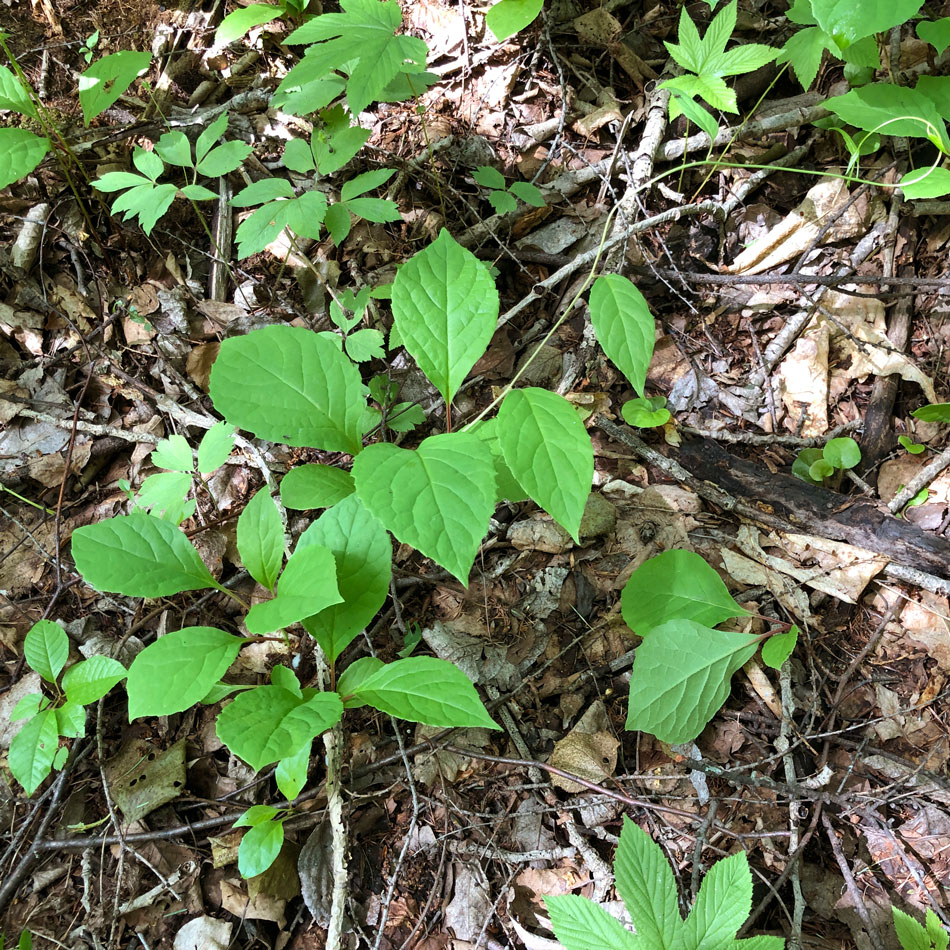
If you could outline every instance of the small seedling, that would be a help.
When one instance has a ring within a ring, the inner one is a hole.
[[[899,444],[908,452],[913,455],[918,455],[924,452],[927,447],[923,444],[914,442],[912,439],[902,434],[898,439]]]
[[[80,52],[87,64],[91,63],[95,49],[99,41],[100,35],[99,30],[96,30],[86,38],[80,48]]]
[[[639,397],[625,402],[621,408],[622,417],[631,426],[641,428],[651,428],[665,425],[671,419],[671,414],[666,407],[667,401],[662,395],[654,397]]]
[[[849,437],[841,437],[830,440],[823,449],[808,448],[801,451],[792,466],[792,474],[805,481],[818,485],[826,484],[836,473],[853,468],[861,461],[860,449],[856,441]]]
[[[496,169],[490,166],[479,166],[473,173],[474,180],[482,187],[490,189],[487,198],[497,214],[505,214],[517,210],[517,198],[535,207],[544,207],[546,202],[543,194],[538,187],[529,182],[517,181],[508,185],[503,175]]]
[[[894,925],[902,950],[947,950],[950,939],[950,934],[945,930],[936,914],[928,907],[924,924],[895,907],[892,907]]]

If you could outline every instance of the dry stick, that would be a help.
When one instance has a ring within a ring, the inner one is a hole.
[[[781,752],[786,782],[792,786],[799,784],[790,747],[789,736],[796,706],[791,684],[790,664],[785,661],[780,671],[780,680],[782,711],[782,717],[779,736],[775,739],[775,748]],[[805,903],[802,892],[798,862],[794,862],[794,868],[790,876],[793,896],[793,908],[790,934],[788,940],[788,950],[802,950],[802,921],[805,907]],[[792,796],[788,802],[790,835],[789,842],[789,861],[800,845],[799,829],[799,802]]]
[[[821,820],[836,860],[844,878],[848,893],[853,905],[865,928],[874,950],[887,950],[869,915],[844,854],[840,843],[826,814],[822,814]]]
[[[950,466],[950,447],[947,447],[916,475],[904,487],[888,504],[888,508],[892,513],[896,513],[906,504],[922,489],[928,485]]]

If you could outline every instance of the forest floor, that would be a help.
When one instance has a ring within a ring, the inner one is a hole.
[[[888,503],[931,462],[947,454],[948,427],[910,416],[922,404],[950,401],[949,208],[905,201],[897,191],[799,173],[841,170],[846,160],[836,133],[816,127],[824,96],[843,89],[840,65],[823,69],[811,93],[772,65],[740,78],[728,167],[679,167],[708,153],[703,140],[670,123],[654,78],[667,70],[680,7],[564,0],[502,44],[486,32],[482,7],[428,0],[403,3],[404,30],[427,41],[435,84],[415,102],[372,106],[360,119],[373,135],[355,162],[398,169],[399,223],[356,222],[344,242],[306,241],[303,260],[277,246],[214,273],[208,238],[193,208],[179,200],[150,234],[114,215],[81,182],[75,195],[52,163],[0,193],[0,916],[8,947],[27,929],[35,947],[324,948],[328,907],[322,761],[314,758],[308,789],[277,866],[248,882],[235,866],[238,809],[278,798],[268,773],[257,777],[216,738],[211,708],[130,723],[118,690],[96,707],[68,769],[27,798],[6,769],[13,706],[40,681],[22,662],[24,634],[41,617],[62,622],[78,655],[134,649],[190,622],[239,629],[227,600],[193,593],[147,601],[102,595],[81,582],[69,555],[73,529],[128,510],[121,480],[140,485],[159,439],[180,432],[194,445],[216,417],[206,391],[221,339],[276,323],[328,329],[327,292],[383,283],[443,228],[495,269],[505,319],[454,405],[460,419],[479,411],[511,377],[562,393],[584,411],[594,445],[598,524],[578,546],[530,504],[500,505],[467,589],[407,547],[396,550],[394,593],[366,637],[387,658],[405,646],[454,660],[477,684],[504,731],[446,734],[359,709],[347,727],[343,795],[350,838],[345,946],[384,948],[556,948],[542,896],[578,893],[618,912],[610,864],[624,814],[651,833],[674,868],[684,912],[713,862],[742,849],[754,870],[754,909],[741,934],[790,936],[806,948],[897,948],[890,907],[950,920],[950,535],[950,469],[927,478],[912,508]],[[75,91],[84,40],[98,29],[98,53],[155,49],[149,79],[166,112],[229,103],[260,172],[303,123],[268,108],[268,95],[297,58],[282,42],[293,26],[276,18],[222,51],[211,44],[225,4],[185,10],[127,0],[13,0],[0,14],[13,51],[90,176],[127,166],[130,150],[164,130],[137,87],[84,130]],[[639,641],[619,619],[619,591],[637,565],[671,547],[697,551],[719,571],[738,602],[803,631],[782,675],[751,660],[734,678],[726,704],[694,743],[674,747],[624,727],[629,670]],[[613,212],[624,233],[599,263],[634,280],[657,319],[648,393],[666,397],[671,422],[640,431],[621,424],[620,407],[633,393],[593,341],[586,305],[577,305],[524,370],[524,363],[586,278]],[[240,451],[209,482],[216,505],[183,525],[217,578],[234,574],[235,520],[262,478]],[[862,464],[824,489],[790,477],[796,455],[833,435],[852,435],[862,447]],[[547,204],[498,216],[472,172],[484,165],[545,187]],[[789,25],[774,2],[742,5],[737,39],[782,45]],[[432,391],[397,351],[369,365],[401,383],[403,397],[430,406]],[[342,457],[254,440],[274,475],[304,461],[339,463]],[[892,186],[908,163],[897,139],[865,159],[864,176]],[[125,787],[132,768],[150,795],[165,782],[174,759],[187,777],[151,811]],[[904,29],[893,72],[933,68],[911,27]],[[37,206],[45,223],[24,268],[7,253]],[[281,650],[272,643],[247,656],[243,675],[262,681]],[[671,174],[641,194],[627,186],[656,172]],[[543,770],[550,763],[589,782],[585,788]],[[443,427],[436,412],[405,443]],[[706,3],[692,3],[693,17],[708,23]],[[194,918],[193,943],[175,936]]]

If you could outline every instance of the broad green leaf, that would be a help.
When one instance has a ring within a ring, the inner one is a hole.
[[[273,590],[283,561],[284,537],[281,516],[268,488],[265,486],[258,490],[239,516],[236,533],[238,550],[243,564],[253,578],[268,589]]]
[[[355,459],[352,471],[357,493],[364,504],[397,539],[412,546],[450,571],[465,585],[479,546],[487,531],[495,503],[494,468],[488,448],[474,435],[457,432],[428,437],[415,451],[400,448],[390,443],[379,443],[369,446]]]
[[[451,402],[460,385],[476,362],[484,353],[494,332],[499,310],[498,294],[488,268],[443,229],[436,240],[411,258],[397,273],[392,292],[392,308],[395,327],[407,350],[447,402]]]
[[[176,130],[171,130],[163,134],[155,145],[155,152],[167,163],[182,167],[189,168],[193,167],[192,151],[190,142],[185,134]]]
[[[544,207],[546,203],[543,192],[536,186],[530,182],[522,181],[515,181],[510,186],[509,191],[514,195],[529,205],[536,207]]]
[[[49,150],[50,146],[49,140],[24,129],[16,128],[0,128],[0,188],[4,188],[29,174],[37,167]]]
[[[519,502],[527,499],[528,495],[512,474],[505,460],[497,434],[497,418],[483,421],[472,429],[473,433],[487,445],[491,453],[495,471],[496,489],[496,500],[500,501]]]
[[[763,935],[741,940],[737,940],[733,943],[728,945],[728,950],[786,950],[786,944],[784,939],[779,937]]]
[[[776,58],[779,51],[763,44],[748,43],[737,46],[730,50],[721,54],[709,63],[707,69],[712,75],[723,76],[739,75],[755,71]]]
[[[31,719],[39,712],[42,705],[49,702],[40,693],[31,693],[23,696],[17,703],[9,714],[9,718],[12,723],[23,719]]]
[[[634,427],[647,428],[665,425],[671,419],[671,413],[665,407],[667,398],[660,396],[647,398],[637,398],[624,402],[621,407],[621,415],[628,424]]]
[[[719,125],[715,118],[703,107],[691,97],[673,88],[670,103],[670,119],[678,118],[681,114],[694,123],[705,133],[712,143],[719,133]]]
[[[137,655],[129,668],[126,689],[129,699],[129,721],[145,716],[169,715],[186,710],[203,699],[233,663],[244,640],[213,627],[197,626],[184,628],[160,637]]]
[[[143,148],[136,146],[133,151],[132,161],[137,170],[150,180],[155,181],[164,172],[164,163],[158,154],[154,152],[148,151]]]
[[[95,655],[70,667],[63,676],[62,684],[68,700],[82,706],[97,701],[122,680],[126,678],[127,672],[119,661],[104,655]]]
[[[315,737],[336,723],[342,714],[343,707],[340,698],[334,693],[321,693],[303,702],[291,692],[276,686],[261,686],[241,693],[221,711],[217,720],[217,735],[229,749],[258,771],[266,766],[282,759],[294,756]]]
[[[249,827],[255,827],[271,820],[280,814],[280,809],[270,805],[262,804],[250,806],[233,824],[232,828]]]
[[[654,319],[644,296],[630,280],[617,274],[607,274],[597,278],[590,292],[590,316],[598,341],[608,357],[624,375],[638,394],[643,397],[647,372],[654,349],[655,329]]]
[[[189,474],[182,472],[161,472],[148,476],[143,482],[135,498],[135,507],[149,512],[154,516],[177,525],[194,513],[196,502],[186,498],[192,487],[192,479]]]
[[[358,197],[347,200],[346,206],[349,211],[358,216],[375,223],[387,223],[401,220],[401,214],[396,203],[390,200],[370,197]]]
[[[158,443],[157,447],[151,454],[151,462],[157,467],[176,472],[191,472],[194,465],[192,451],[186,439],[182,435],[175,434]]]
[[[737,114],[736,93],[728,87],[722,78],[710,74],[692,75],[688,74],[663,81],[659,87],[681,92],[687,98],[701,98],[714,108]]]
[[[916,418],[926,422],[950,422],[950,403],[938,403],[924,406],[912,412],[912,415]]]
[[[278,762],[275,772],[275,780],[281,794],[289,801],[293,801],[300,793],[306,784],[311,756],[312,743],[305,743],[296,755],[283,758]]]
[[[55,709],[45,709],[27,722],[11,741],[8,756],[8,765],[13,776],[21,784],[28,795],[32,795],[51,771],[58,747],[59,736]]]
[[[274,599],[253,605],[245,619],[245,625],[251,634],[265,634],[282,629],[316,613],[331,605],[342,601],[337,585],[335,560],[332,552],[324,546],[307,546],[302,549],[298,546],[293,555],[289,558],[278,583],[277,594]]]
[[[16,75],[5,67],[0,66],[0,110],[11,110],[28,117],[37,118],[37,112],[27,90]]]
[[[498,189],[506,189],[506,181],[503,175],[495,167],[482,165],[476,168],[472,174],[476,183],[482,187]]]
[[[919,38],[935,47],[938,56],[942,54],[950,44],[950,16],[933,21],[927,20],[918,22],[916,29]]]
[[[178,190],[178,196],[194,201],[200,201],[215,200],[220,196],[215,192],[201,185],[194,184],[188,185]]]
[[[843,50],[859,39],[877,33],[884,32],[914,17],[923,5],[923,0],[861,0],[860,4],[849,0],[812,0],[811,6],[817,25],[834,38]]]
[[[280,487],[281,500],[285,507],[297,510],[304,510],[330,507],[354,492],[353,476],[345,470],[329,465],[311,463],[294,467],[283,477]]]
[[[59,624],[48,620],[38,620],[31,628],[25,637],[23,650],[26,663],[45,680],[54,684],[68,658],[69,644],[67,634]]]
[[[127,516],[119,516],[76,529],[72,535],[72,553],[77,569],[88,584],[98,590],[138,597],[160,597],[187,591],[219,586],[188,539],[178,528],[166,521],[144,514],[134,513]]]
[[[831,38],[820,28],[812,26],[796,32],[787,40],[775,60],[780,64],[788,61],[804,90],[808,90],[814,81],[820,67],[824,51],[828,50],[837,55],[838,51]]]
[[[898,437],[898,443],[912,455],[917,455],[923,453],[927,447],[924,444],[916,443],[909,437],[902,435]]]
[[[403,720],[441,727],[480,727],[492,729],[500,728],[489,715],[470,680],[454,664],[432,657],[411,657],[389,663],[363,679],[352,691],[357,700]]]
[[[345,88],[345,79],[332,72],[328,73],[325,64],[326,60],[321,51],[321,46],[308,47],[302,60],[294,66],[281,82],[271,99],[272,106],[293,115],[299,116],[310,115],[322,109],[342,94]]]
[[[250,828],[243,836],[238,849],[238,868],[243,878],[251,878],[263,873],[273,864],[280,852],[284,838],[284,830],[282,821],[267,821]]]
[[[923,925],[914,918],[895,907],[892,907],[893,920],[896,933],[901,946],[902,950],[933,950],[933,945]]]
[[[500,215],[510,213],[517,210],[517,201],[514,196],[505,191],[493,191],[488,194],[488,199],[492,206],[495,213]]]
[[[576,895],[545,896],[544,901],[557,939],[568,950],[646,950],[646,945],[623,927],[619,921],[590,899]]]
[[[353,124],[350,116],[340,103],[329,109],[323,110],[318,114],[323,126],[311,136],[311,146],[318,171],[325,177],[340,169],[355,156],[369,138],[371,133],[357,124]]]
[[[324,223],[335,245],[340,246],[349,234],[351,229],[351,222],[350,213],[346,204],[342,202],[338,202],[329,206],[326,213]]]
[[[950,194],[950,170],[942,167],[927,166],[922,168],[916,168],[906,173],[901,180],[901,188],[905,197],[911,199],[940,198]]]
[[[864,69],[876,70],[881,68],[880,52],[876,37],[868,36],[859,40],[840,53],[841,57],[847,64]],[[873,77],[869,76],[868,81]]]
[[[861,453],[858,444],[852,437],[841,437],[829,440],[825,445],[823,451],[824,458],[836,468],[841,469],[851,469],[860,463]]]
[[[102,192],[109,193],[150,183],[150,179],[140,175],[129,172],[109,172],[94,180],[92,184]]]
[[[321,646],[329,663],[333,664],[348,644],[369,624],[384,602],[389,591],[392,557],[392,545],[384,526],[366,507],[356,494],[350,494],[323,514],[305,530],[298,541],[297,551],[316,544],[330,550],[335,558],[337,583],[342,601],[304,619],[302,624]]]
[[[835,468],[830,462],[822,458],[815,461],[809,468],[809,473],[810,479],[817,483],[821,482],[834,474]]]
[[[198,471],[203,474],[211,473],[224,464],[233,449],[235,437],[234,427],[225,421],[221,421],[208,429],[202,438],[198,448]]]
[[[925,920],[926,922],[926,931],[936,950],[947,950],[950,939],[950,934],[942,925],[940,920],[931,908],[927,908]]]
[[[210,390],[215,407],[231,423],[269,441],[357,454],[361,447],[361,423],[366,401],[366,392],[356,367],[341,351],[338,337],[289,326],[271,326],[224,341],[211,373]]]
[[[249,207],[254,205],[273,201],[279,198],[292,198],[294,194],[293,188],[287,180],[282,178],[266,178],[250,184],[235,195],[231,202],[234,207]]]
[[[822,481],[813,479],[810,473],[812,465],[823,458],[822,450],[817,448],[807,448],[800,451],[792,466],[792,474],[796,477],[814,484],[820,484]]]
[[[752,878],[745,853],[741,851],[715,863],[703,880],[695,903],[683,925],[684,944],[695,950],[721,950],[734,940],[738,929],[750,914],[752,899]]]
[[[174,200],[178,189],[174,184],[154,185],[150,184],[134,188],[117,197],[112,204],[112,213],[117,214],[124,211],[123,220],[137,217],[144,232],[149,234],[157,222],[166,212]]]
[[[543,0],[500,0],[489,9],[485,19],[486,24],[499,43],[519,32],[533,22],[541,12]]]
[[[85,729],[86,712],[83,706],[76,702],[68,701],[55,709],[58,733],[62,736],[73,738],[78,738],[84,735]]]
[[[380,359],[384,357],[384,338],[382,332],[374,328],[364,328],[348,335],[345,341],[345,348],[348,356],[356,362],[364,362],[374,359]]]
[[[278,664],[271,669],[271,681],[274,685],[279,686],[293,693],[302,699],[303,695],[299,682],[296,675],[290,668]]]
[[[200,174],[210,177],[217,177],[228,174],[239,168],[242,163],[253,151],[252,147],[246,143],[239,141],[228,141],[214,148],[201,160],[197,164],[197,170]]]
[[[798,625],[793,625],[786,633],[773,635],[766,640],[761,649],[761,659],[768,667],[779,670],[793,651],[797,642],[799,631]]]
[[[708,73],[712,72],[713,65],[723,53],[728,42],[734,32],[737,20],[737,0],[731,0],[713,19],[707,28],[701,41],[702,55],[697,73]]]
[[[633,919],[637,934],[647,946],[656,950],[672,950],[676,939],[682,930],[682,921],[678,908],[676,886],[670,865],[661,849],[646,832],[625,816],[614,862],[616,888]]]
[[[228,125],[228,116],[227,112],[223,112],[199,135],[195,145],[195,157],[199,163],[207,154],[215,143],[226,130]]]
[[[406,69],[407,62],[424,69],[427,47],[420,39],[393,33],[400,28],[402,17],[399,5],[393,0],[341,0],[342,13],[329,13],[314,17],[284,40],[289,44],[322,44],[310,48],[307,53],[314,57],[313,67],[322,74],[338,69],[349,74],[346,86],[348,104],[353,115],[357,115],[382,94],[389,82]]]
[[[363,173],[355,176],[344,183],[341,189],[341,199],[346,202],[377,188],[384,184],[395,174],[395,170],[383,168]]]
[[[580,524],[593,479],[593,451],[589,435],[571,403],[562,396],[539,387],[509,391],[498,412],[496,432],[506,462],[513,476],[531,498],[565,528],[578,544]]]
[[[214,46],[226,46],[242,37],[255,26],[263,24],[281,17],[284,11],[283,6],[267,4],[252,4],[245,7],[239,7],[224,17],[215,34],[214,41]]]
[[[86,125],[116,102],[136,77],[148,69],[153,55],[149,52],[120,51],[103,57],[86,69],[79,78],[78,93]]]
[[[639,636],[646,637],[656,628],[668,621],[684,619],[712,626],[731,618],[748,616],[748,612],[735,602],[719,574],[699,554],[684,550],[668,550],[646,561],[630,575],[621,596],[621,604],[624,621]]]
[[[663,43],[675,62],[685,70],[695,73],[701,71],[704,54],[703,42],[699,35],[698,30],[687,9],[687,5],[681,6],[677,38],[678,44],[667,42]]]
[[[629,689],[629,705],[626,729],[647,732],[668,743],[690,742],[695,739],[729,696],[731,676],[755,654],[759,639],[752,635],[715,630],[692,620],[675,619],[656,627],[637,649]]]
[[[373,656],[364,656],[348,664],[346,668],[337,680],[337,692],[343,700],[345,708],[359,708],[367,704],[353,697],[360,685],[384,666],[384,662]]]
[[[825,107],[849,124],[868,131],[929,140],[945,153],[950,153],[950,146],[945,123],[932,100],[919,90],[885,83],[876,83],[852,90],[844,95],[830,98],[824,102]]]

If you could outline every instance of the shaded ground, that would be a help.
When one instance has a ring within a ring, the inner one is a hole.
[[[609,862],[624,813],[661,842],[687,898],[716,859],[743,848],[757,874],[751,934],[801,935],[805,948],[895,947],[889,906],[949,915],[950,831],[946,681],[950,667],[950,474],[931,479],[925,504],[907,509],[898,529],[886,503],[946,446],[946,427],[914,421],[909,412],[928,401],[947,401],[946,219],[882,191],[778,171],[757,179],[750,169],[688,169],[633,198],[658,96],[642,66],[662,72],[678,9],[614,6],[622,45],[564,6],[503,45],[485,37],[481,10],[420,0],[404,7],[405,28],[427,40],[439,81],[421,103],[381,106],[365,118],[372,161],[399,169],[400,224],[357,223],[340,249],[327,240],[304,249],[332,289],[381,284],[444,226],[497,269],[505,320],[455,405],[460,417],[475,414],[516,371],[577,291],[618,202],[626,240],[607,253],[607,267],[633,276],[658,319],[650,392],[668,396],[672,424],[638,432],[620,424],[620,404],[633,394],[593,343],[583,305],[558,330],[522,377],[587,407],[596,460],[597,513],[578,548],[528,505],[502,506],[467,590],[415,554],[397,554],[396,594],[367,634],[384,660],[420,629],[426,649],[457,662],[480,686],[506,733],[444,736],[405,726],[398,745],[391,722],[364,709],[347,737],[350,945],[382,947],[551,947],[541,895],[567,893],[614,900]],[[225,600],[191,594],[149,603],[101,596],[72,571],[67,540],[73,528],[125,510],[120,478],[139,485],[156,441],[174,431],[196,442],[213,417],[207,377],[221,338],[277,322],[328,329],[325,294],[305,269],[268,251],[233,266],[220,299],[210,299],[208,239],[183,201],[147,237],[87,197],[88,223],[52,164],[0,195],[2,245],[14,242],[31,207],[50,203],[46,229],[28,273],[2,259],[0,586],[0,749],[9,745],[8,711],[30,686],[21,659],[22,636],[42,616],[63,621],[78,652],[128,651],[195,620],[233,630],[239,618]],[[228,830],[238,809],[276,796],[269,776],[256,777],[215,738],[211,710],[128,725],[124,704],[110,695],[75,748],[65,780],[52,779],[30,800],[0,767],[0,894],[8,943],[28,927],[37,946],[170,948],[184,921],[203,915],[225,923],[224,946],[322,948],[326,901],[322,763],[315,760],[295,834],[272,873],[244,883],[233,861],[240,833]],[[3,19],[20,64],[57,114],[91,178],[161,128],[145,102],[130,95],[84,131],[73,91],[81,40],[99,28],[101,52],[148,47],[164,35],[162,78],[150,76],[167,111],[204,88],[219,103],[236,97],[257,160],[271,161],[289,122],[266,108],[266,94],[293,60],[276,21],[225,52],[205,56],[222,9],[184,11],[128,2],[4,7]],[[739,602],[805,630],[785,679],[752,663],[734,679],[731,698],[694,746],[670,748],[648,735],[624,732],[626,681],[637,640],[619,619],[618,592],[636,566],[673,546],[695,549],[720,570]],[[730,160],[840,170],[843,157],[835,138],[808,125],[821,99],[781,76],[730,153]],[[186,528],[217,576],[233,576],[234,521],[261,478],[251,459],[237,453],[210,485],[218,509],[203,504]],[[865,463],[831,495],[783,481],[799,449],[831,432],[856,435]],[[471,173],[485,163],[549,187],[547,207],[498,218]],[[117,800],[142,778],[150,790],[183,757],[188,780],[163,807],[111,828],[102,782]],[[767,4],[741,22],[738,37],[781,45],[788,22]],[[427,408],[433,394],[398,356],[372,364]],[[335,456],[260,443],[271,472]],[[659,126],[657,172],[681,162],[684,128]],[[740,109],[751,110],[775,74],[767,68],[738,82]],[[865,174],[893,182],[906,158],[900,150],[872,155]],[[551,761],[616,795],[581,792],[537,766]],[[272,644],[248,656],[242,675],[261,678],[277,658]],[[910,31],[902,38],[900,69],[930,69]],[[775,253],[758,262],[742,249],[771,231]],[[928,447],[916,456],[896,446],[901,433]],[[842,77],[831,67],[817,81],[826,94]],[[794,214],[807,196],[821,224]],[[294,648],[312,666],[311,642],[303,636]]]

